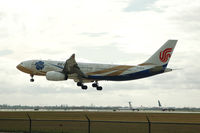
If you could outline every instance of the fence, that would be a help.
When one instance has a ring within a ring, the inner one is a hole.
[[[27,118],[20,119],[18,118],[0,118],[0,131],[5,132],[16,132],[37,133],[45,133],[49,132],[54,133],[199,133],[200,131],[200,123],[192,123],[170,122],[159,122],[151,121],[151,120],[147,115],[146,117],[146,121],[123,121],[125,120],[120,121],[98,120],[91,119],[88,115],[84,115],[85,119],[86,120],[77,120],[47,119],[41,119],[31,118],[31,117],[27,112]]]

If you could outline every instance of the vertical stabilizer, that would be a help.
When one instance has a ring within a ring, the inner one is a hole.
[[[129,107],[132,111],[133,108],[131,102],[129,102]]]
[[[162,46],[161,47],[161,48],[156,51],[146,62],[143,63],[152,64],[158,65],[160,66],[167,65],[169,61],[174,49],[177,42],[177,40],[169,40]]]
[[[161,107],[162,107],[162,106],[159,100],[158,101],[158,106]]]

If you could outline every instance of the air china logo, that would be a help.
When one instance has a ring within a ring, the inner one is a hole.
[[[159,57],[161,62],[166,62],[168,59],[169,58],[171,57],[171,53],[169,52],[172,52],[172,48],[166,48],[165,50],[160,52],[160,56]]]

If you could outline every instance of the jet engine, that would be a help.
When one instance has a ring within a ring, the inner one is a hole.
[[[56,81],[67,80],[68,78],[68,76],[61,72],[51,71],[50,71],[46,73],[46,79],[52,81]]]

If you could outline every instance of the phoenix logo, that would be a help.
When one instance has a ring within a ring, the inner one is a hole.
[[[172,48],[166,48],[165,50],[160,52],[160,56],[159,57],[161,62],[166,62],[168,59],[169,58],[171,57],[171,53],[169,52],[172,52]]]

